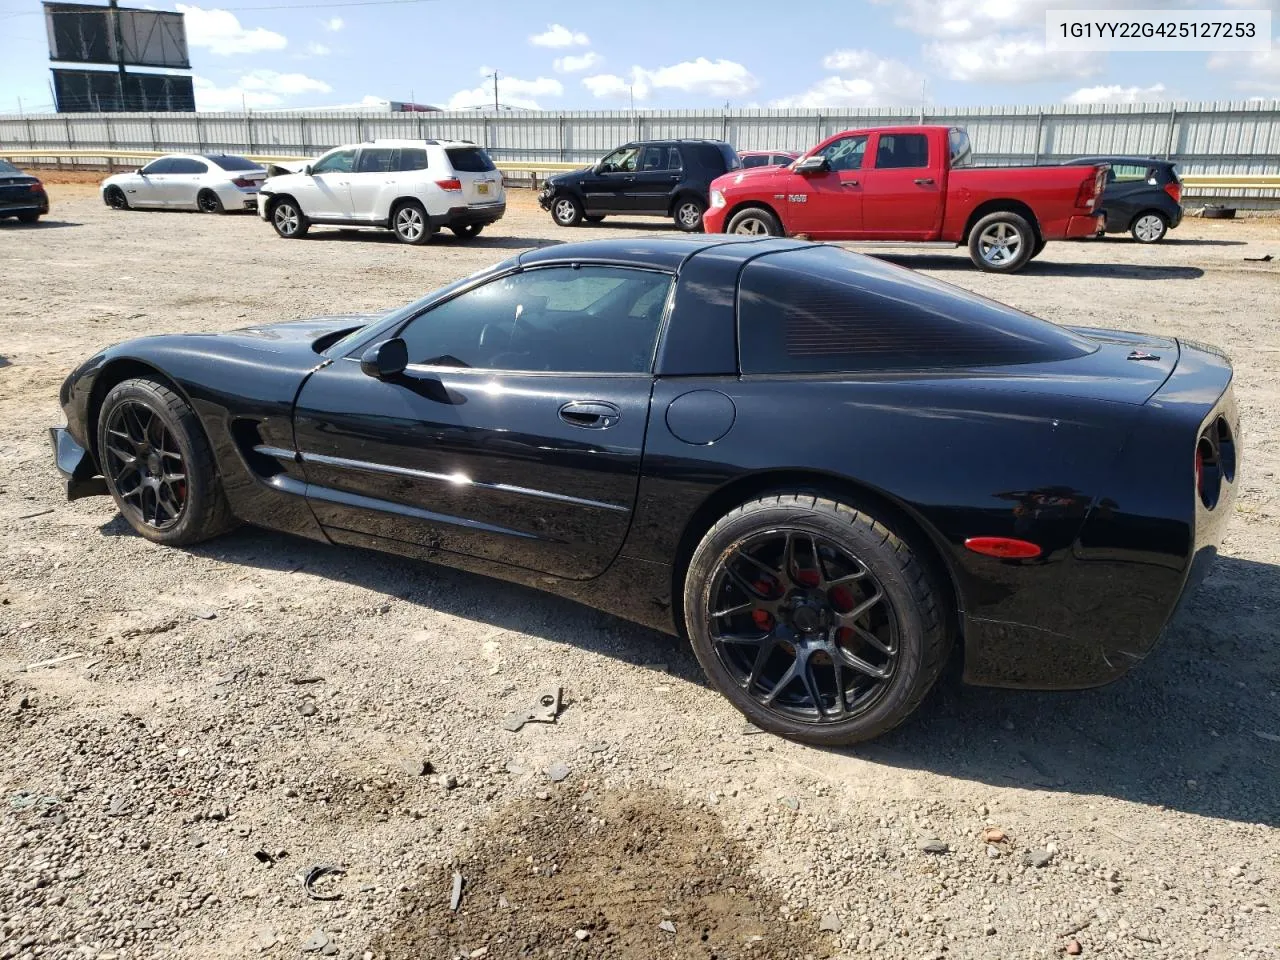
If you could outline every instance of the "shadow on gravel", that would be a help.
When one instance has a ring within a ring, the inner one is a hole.
[[[850,752],[866,760],[1000,786],[1106,796],[1221,819],[1280,826],[1280,738],[1280,710],[1280,566],[1222,556],[1151,655],[1126,677],[1105,688],[1065,693],[1016,692],[947,685],[910,722],[882,739]]]
[[[42,219],[34,223],[22,223],[16,220],[0,219],[0,223],[7,229],[24,230],[41,230],[83,226],[78,222]]]
[[[425,245],[429,247],[437,245],[482,248],[523,250],[546,247],[563,243],[564,239],[509,237],[483,235],[473,238],[458,238],[447,230],[441,230]],[[374,228],[322,229],[310,231],[306,239],[310,241],[337,241],[400,245],[400,241],[390,231]]]
[[[1019,276],[1076,277],[1152,280],[1190,280],[1202,277],[1205,271],[1199,267],[1108,263],[1076,263],[1037,259],[1020,271]],[[915,254],[868,250],[862,251],[885,261],[918,270],[952,270],[969,272],[976,269],[966,254]]]

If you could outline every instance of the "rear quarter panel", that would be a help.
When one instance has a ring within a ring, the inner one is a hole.
[[[964,241],[966,228],[975,210],[989,200],[1019,200],[1032,210],[1044,240],[1065,238],[1068,221],[1074,216],[1087,216],[1091,212],[1074,206],[1082,182],[1097,171],[1094,166],[1037,166],[1033,167],[958,168],[950,171],[947,188],[947,197],[941,239],[958,243]]]

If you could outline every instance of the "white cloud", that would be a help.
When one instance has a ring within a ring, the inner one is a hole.
[[[1103,60],[1098,53],[1077,51],[1051,51],[1046,48],[1042,37],[1024,35],[928,44],[925,50],[926,60],[936,65],[953,80],[986,83],[1025,83],[1083,78],[1095,75],[1101,71]]]
[[[1112,85],[1103,85],[1081,88],[1064,98],[1064,102],[1070,104],[1131,104],[1170,101],[1173,97],[1161,82],[1148,87]]]
[[[1276,36],[1271,50],[1245,53],[1216,53],[1208,59],[1207,65],[1210,70],[1234,72],[1240,75],[1234,81],[1232,86],[1239,91],[1265,97],[1280,97],[1280,36]]]
[[[306,50],[307,56],[314,57],[322,57],[330,54],[331,50],[327,45],[313,41],[308,43]]]
[[[587,52],[581,55],[570,55],[553,60],[553,66],[556,71],[565,73],[572,72],[578,72],[590,69],[603,62],[603,57],[594,52]]]
[[[553,48],[562,48],[574,46],[586,46],[590,44],[589,38],[585,33],[572,31],[560,24],[550,24],[544,33],[531,35],[528,40],[532,45]]]
[[[880,57],[866,50],[840,50],[827,55],[823,61],[824,68],[838,74],[825,77],[803,92],[771,101],[771,107],[860,107],[919,103],[922,75],[901,62]]]
[[[654,90],[673,90],[684,94],[720,97],[742,97],[758,88],[758,81],[745,66],[737,62],[721,59],[713,61],[700,57],[695,60],[652,69],[633,67],[629,79],[611,73],[584,77],[582,83],[597,98],[622,98],[633,94],[636,100],[646,100]]]
[[[286,36],[263,28],[248,29],[242,26],[235,14],[222,9],[206,9],[179,3],[175,6],[177,11],[184,14],[189,46],[207,48],[212,54],[221,55],[250,54],[284,49],[287,44]]]
[[[275,71],[261,69],[251,71],[241,76],[237,82],[227,87],[221,87],[205,77],[195,76],[193,82],[197,109],[204,111],[238,111],[245,108],[258,109],[281,106],[290,98],[309,93],[331,93],[331,87],[325,82],[297,73],[282,74]]]
[[[329,32],[339,32],[345,27],[345,23],[343,19],[335,16],[321,21],[322,27]]]
[[[1184,0],[1160,3],[1149,0],[1108,0],[1104,3],[1093,0],[873,0],[878,4],[892,6],[900,12],[894,19],[897,25],[922,35],[951,39],[976,39],[1007,31],[1018,31],[1034,28],[1043,33],[1046,11],[1073,8],[1096,9],[1104,7],[1117,10],[1166,6],[1209,6]]]
[[[541,108],[535,97],[559,97],[564,91],[561,82],[553,78],[540,77],[530,80],[500,75],[498,87],[499,102],[503,105],[536,110]],[[457,91],[448,102],[446,109],[468,109],[478,107],[491,107],[494,99],[493,84],[488,82],[471,89]]]

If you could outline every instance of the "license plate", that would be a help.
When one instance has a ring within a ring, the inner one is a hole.
[[[482,195],[487,195],[489,192],[489,184],[484,182],[476,184],[477,194]]]

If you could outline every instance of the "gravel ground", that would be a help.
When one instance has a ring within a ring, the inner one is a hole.
[[[247,529],[189,551],[158,548],[131,534],[106,499],[62,502],[44,428],[60,422],[56,388],[71,367],[104,344],[149,332],[220,329],[314,314],[387,308],[521,249],[564,240],[660,231],[657,222],[560,230],[521,193],[504,221],[475,241],[406,248],[377,233],[283,242],[255,217],[108,211],[91,188],[52,180],[53,213],[39,228],[0,228],[0,957],[476,957],[765,958],[1280,957],[1280,889],[1280,502],[1277,498],[1280,266],[1243,259],[1280,251],[1280,224],[1188,221],[1162,246],[1144,249],[1124,240],[1054,245],[1022,276],[980,275],[960,253],[895,255],[893,259],[1059,321],[1152,331],[1213,341],[1233,355],[1245,435],[1243,492],[1221,562],[1158,650],[1127,678],[1103,690],[1058,695],[971,690],[948,683],[904,729],[860,750],[822,751],[753,733],[705,683],[684,644],[558,599],[442,568]],[[559,722],[505,732],[501,720],[551,686],[565,689]],[[343,868],[316,878],[310,898],[302,878],[319,864]],[[451,909],[455,872],[464,878],[457,911]]]

